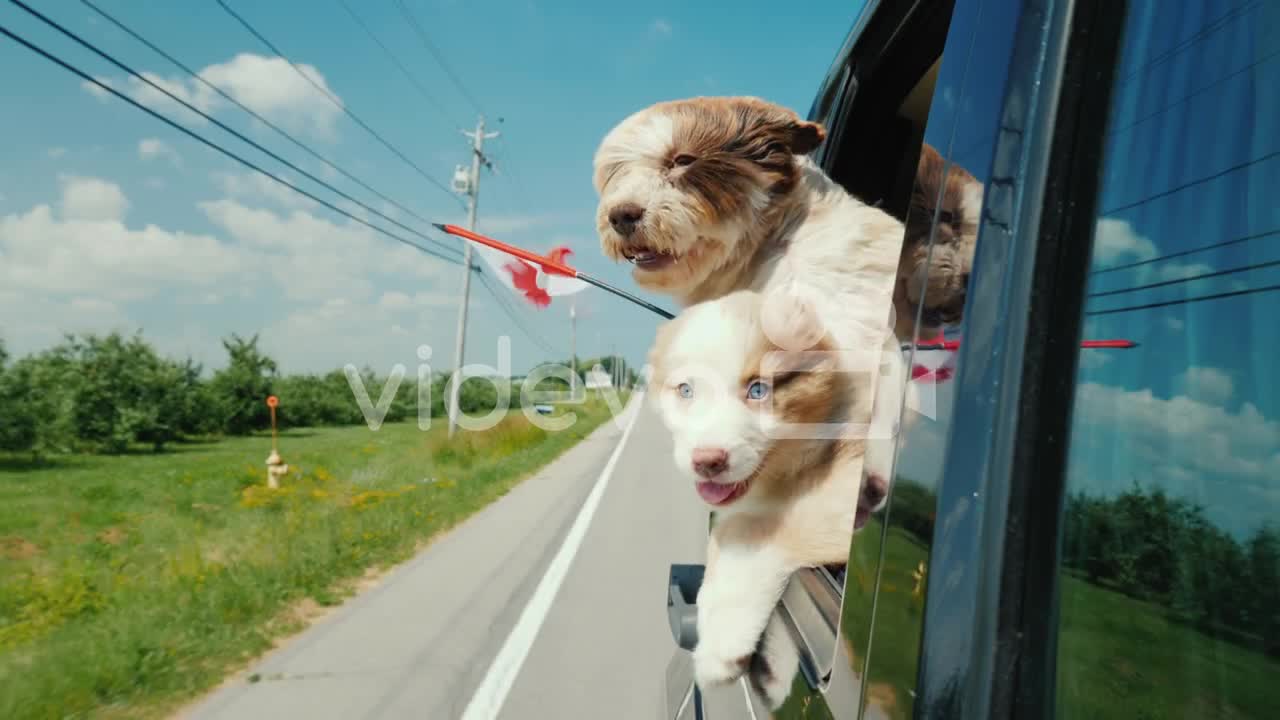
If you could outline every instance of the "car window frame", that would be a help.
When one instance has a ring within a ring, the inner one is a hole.
[[[1058,563],[1065,466],[1065,440],[1069,429],[1088,263],[1090,259],[1107,114],[1127,3],[1110,0],[1026,0],[1019,16],[974,260],[964,342],[957,357],[955,416],[965,420],[949,427],[938,496],[930,574],[935,579],[927,590],[917,683],[916,717],[1049,717],[1053,711]]]

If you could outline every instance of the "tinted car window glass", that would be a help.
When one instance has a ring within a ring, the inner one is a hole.
[[[947,351],[917,349],[910,356],[917,394],[904,413],[915,417],[904,417],[888,505],[863,531],[878,534],[879,542],[856,539],[849,563],[845,620],[850,622],[849,640],[860,640],[857,630],[870,629],[862,697],[865,718],[912,718],[919,649],[938,486],[951,422],[955,354]],[[1004,92],[1004,85],[1020,3],[1003,0],[961,0],[955,4],[923,141],[951,162],[946,177],[968,175],[990,195],[988,177]],[[954,237],[940,228],[928,232],[928,223],[947,224],[960,210],[944,198],[938,213],[927,215],[924,244],[934,244],[922,269],[910,255],[903,258],[919,272],[936,272]],[[925,326],[914,335],[919,346],[935,346],[939,340],[959,340],[963,335],[963,322],[951,317],[929,318],[928,301],[923,311],[917,302],[910,305],[911,314]],[[860,606],[870,609],[870,619],[849,611]],[[908,244],[911,240],[913,219],[909,219]]]
[[[1065,718],[1199,717],[1272,718],[1280,707],[1280,389],[1273,369],[1280,344],[1275,328],[1280,276],[1280,2],[1165,2],[1130,2],[1108,133],[1084,327],[1085,338],[1134,340],[1133,350],[1080,350],[1067,477],[1059,615],[1057,714]]]

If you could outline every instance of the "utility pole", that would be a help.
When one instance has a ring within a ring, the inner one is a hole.
[[[570,381],[571,399],[576,399],[576,385],[577,381],[576,362],[576,301],[571,297],[569,310],[571,327],[570,347],[571,353],[571,377]]]
[[[470,279],[472,268],[472,249],[470,241],[464,244],[464,272],[455,350],[454,377],[449,405],[448,437],[452,438],[456,429],[460,389],[463,382],[462,371],[464,357],[466,328],[468,311]],[[476,224],[481,163],[490,168],[490,163],[483,153],[483,140],[498,137],[498,132],[486,134],[484,130],[484,117],[480,115],[474,132],[461,131],[464,135],[472,139],[472,159],[470,173],[466,181],[466,192],[468,196],[468,230],[476,231]]]

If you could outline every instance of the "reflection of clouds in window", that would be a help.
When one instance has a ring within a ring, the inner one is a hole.
[[[1179,385],[1182,393],[1194,399],[1217,405],[1225,404],[1234,394],[1234,382],[1229,373],[1217,368],[1192,366],[1179,377]]]
[[[1114,218],[1103,218],[1098,221],[1095,233],[1093,256],[1095,266],[1105,267],[1117,262],[1137,260],[1147,260],[1158,256],[1155,246],[1150,239],[1137,233],[1128,221]]]
[[[1149,388],[1134,390],[1085,381],[1077,388],[1071,486],[1091,492],[1118,492],[1131,488],[1134,482],[1146,485],[1156,482],[1171,492],[1206,503],[1210,516],[1230,529],[1249,532],[1263,517],[1239,491],[1274,492],[1275,478],[1280,477],[1280,421],[1265,417],[1255,404],[1246,400],[1233,411],[1225,405],[1234,394],[1234,385],[1228,373],[1218,368],[1192,368],[1182,374],[1179,384],[1183,393],[1161,398]]]

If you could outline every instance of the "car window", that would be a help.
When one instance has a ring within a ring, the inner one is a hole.
[[[944,292],[907,293],[907,321],[914,326],[915,349],[908,354],[915,383],[904,411],[888,503],[863,532],[878,539],[856,539],[848,567],[847,598],[860,597],[863,616],[846,601],[845,620],[861,628],[865,667],[862,692],[863,718],[912,718],[918,662],[938,490],[952,416],[956,353],[938,346],[963,339],[964,318],[956,313],[981,279],[974,278],[970,287],[965,257],[971,256],[974,227],[964,224],[966,212],[976,216],[993,191],[988,176],[1003,103],[1004,81],[1010,60],[1019,3],[1005,0],[958,0],[954,8],[924,138],[924,155],[936,151],[937,176],[918,175],[900,275],[945,278]],[[912,253],[912,241],[919,242],[923,252]]]
[[[1280,707],[1280,462],[1280,387],[1273,369],[1279,345],[1275,317],[1280,287],[1280,6],[1273,2],[1164,2],[1130,2],[1111,110],[1084,321],[1085,338],[1133,340],[1138,347],[1120,352],[1083,349],[1079,357],[1067,473],[1057,651],[1056,715],[1066,718],[1200,717],[1273,718]]]

